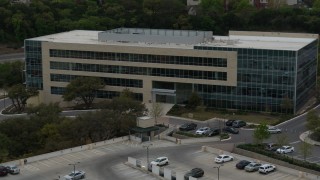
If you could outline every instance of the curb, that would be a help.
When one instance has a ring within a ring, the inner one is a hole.
[[[310,139],[308,136],[311,131],[307,131],[301,134],[300,135],[299,137],[302,142],[305,142],[312,145],[316,146],[320,146],[320,142],[315,141]]]

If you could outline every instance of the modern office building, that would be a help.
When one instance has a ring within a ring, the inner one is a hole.
[[[192,92],[197,92],[206,106],[222,109],[233,109],[255,111],[285,112],[296,113],[312,95],[313,90],[316,86],[317,66],[318,35],[314,34],[263,32],[230,31],[228,36],[213,36],[211,31],[167,30],[159,29],[119,28],[106,31],[89,31],[77,30],[33,38],[25,40],[26,70],[26,83],[28,87],[37,87],[40,91],[39,96],[32,99],[29,103],[41,103],[60,102],[61,106],[67,106],[74,102],[63,102],[62,95],[67,84],[74,78],[88,76],[101,77],[106,85],[104,89],[96,92],[97,100],[108,99],[118,96],[123,89],[128,88],[135,93],[136,98],[144,102],[161,102],[183,104],[187,102]]]

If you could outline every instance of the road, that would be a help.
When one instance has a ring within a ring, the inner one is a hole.
[[[3,62],[13,61],[20,60],[18,61],[23,61],[25,60],[25,56],[24,53],[15,53],[11,54],[6,54],[0,55],[0,63]]]

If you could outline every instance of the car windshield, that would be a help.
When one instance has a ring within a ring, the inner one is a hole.
[[[252,167],[255,165],[251,163],[247,166]]]
[[[219,159],[224,158],[221,156],[216,157]]]
[[[155,162],[160,162],[162,160],[160,159],[156,159]]]

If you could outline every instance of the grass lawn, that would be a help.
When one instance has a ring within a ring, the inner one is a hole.
[[[283,117],[279,116],[272,115],[268,114],[258,113],[252,113],[240,114],[229,112],[228,114],[219,112],[220,111],[211,111],[197,110],[199,111],[189,112],[193,114],[193,118],[192,119],[203,121],[214,118],[231,119],[236,119],[243,120],[247,122],[261,124],[261,123],[272,124],[276,124],[282,121],[283,121]],[[181,117],[190,118],[188,115],[190,114],[188,113],[183,113],[181,116]]]

